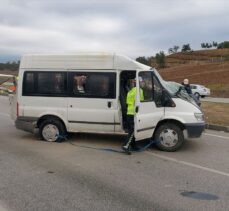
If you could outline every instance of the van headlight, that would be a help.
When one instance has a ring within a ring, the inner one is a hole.
[[[201,113],[194,113],[195,118],[199,121],[204,121],[204,115]]]

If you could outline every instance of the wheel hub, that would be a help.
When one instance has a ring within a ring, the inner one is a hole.
[[[161,132],[159,137],[160,139],[161,144],[167,147],[172,147],[176,145],[178,141],[178,134],[172,129],[166,129]]]
[[[43,129],[42,134],[45,140],[52,142],[56,141],[58,137],[59,131],[57,127],[56,126],[52,124],[50,124],[46,125]]]

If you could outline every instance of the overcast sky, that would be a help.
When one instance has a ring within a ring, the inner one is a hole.
[[[200,43],[207,42],[229,40],[229,0],[0,0],[0,61],[6,60],[17,57],[26,53],[73,53],[77,51],[104,51],[120,53],[135,58],[139,56],[151,56],[162,50],[166,51],[175,45],[181,46],[189,42],[193,49],[200,49]]]

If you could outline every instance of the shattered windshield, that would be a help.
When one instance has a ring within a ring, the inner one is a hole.
[[[191,103],[196,105],[196,103],[193,98],[189,95],[181,84],[175,82],[167,81],[163,80],[159,73],[154,68],[154,72],[157,77],[160,81],[163,87],[173,96],[175,96],[187,101]]]
[[[165,83],[163,83],[165,87],[170,93],[171,94],[174,96],[176,96],[180,98],[190,102],[191,103],[196,105],[196,103],[194,99],[188,94],[184,87],[180,84],[175,82],[165,81],[163,82]]]

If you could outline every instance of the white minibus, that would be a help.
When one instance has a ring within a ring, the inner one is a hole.
[[[16,127],[23,130],[31,132],[39,131],[40,135],[44,140],[53,142],[58,141],[68,132],[111,133],[125,133],[127,128],[126,121],[126,98],[127,92],[133,87],[131,82],[134,78],[137,81],[136,86],[137,91],[135,103],[135,136],[136,140],[150,139],[157,140],[156,144],[159,149],[166,151],[173,151],[178,150],[186,138],[195,138],[200,137],[205,127],[204,117],[202,112],[193,99],[176,83],[164,81],[159,74],[154,68],[141,64],[131,59],[121,55],[106,53],[78,53],[73,55],[25,55],[21,58],[17,88],[14,101],[15,108],[12,112]],[[144,100],[140,100],[139,93],[142,88]],[[138,82],[141,77],[141,83]]]

